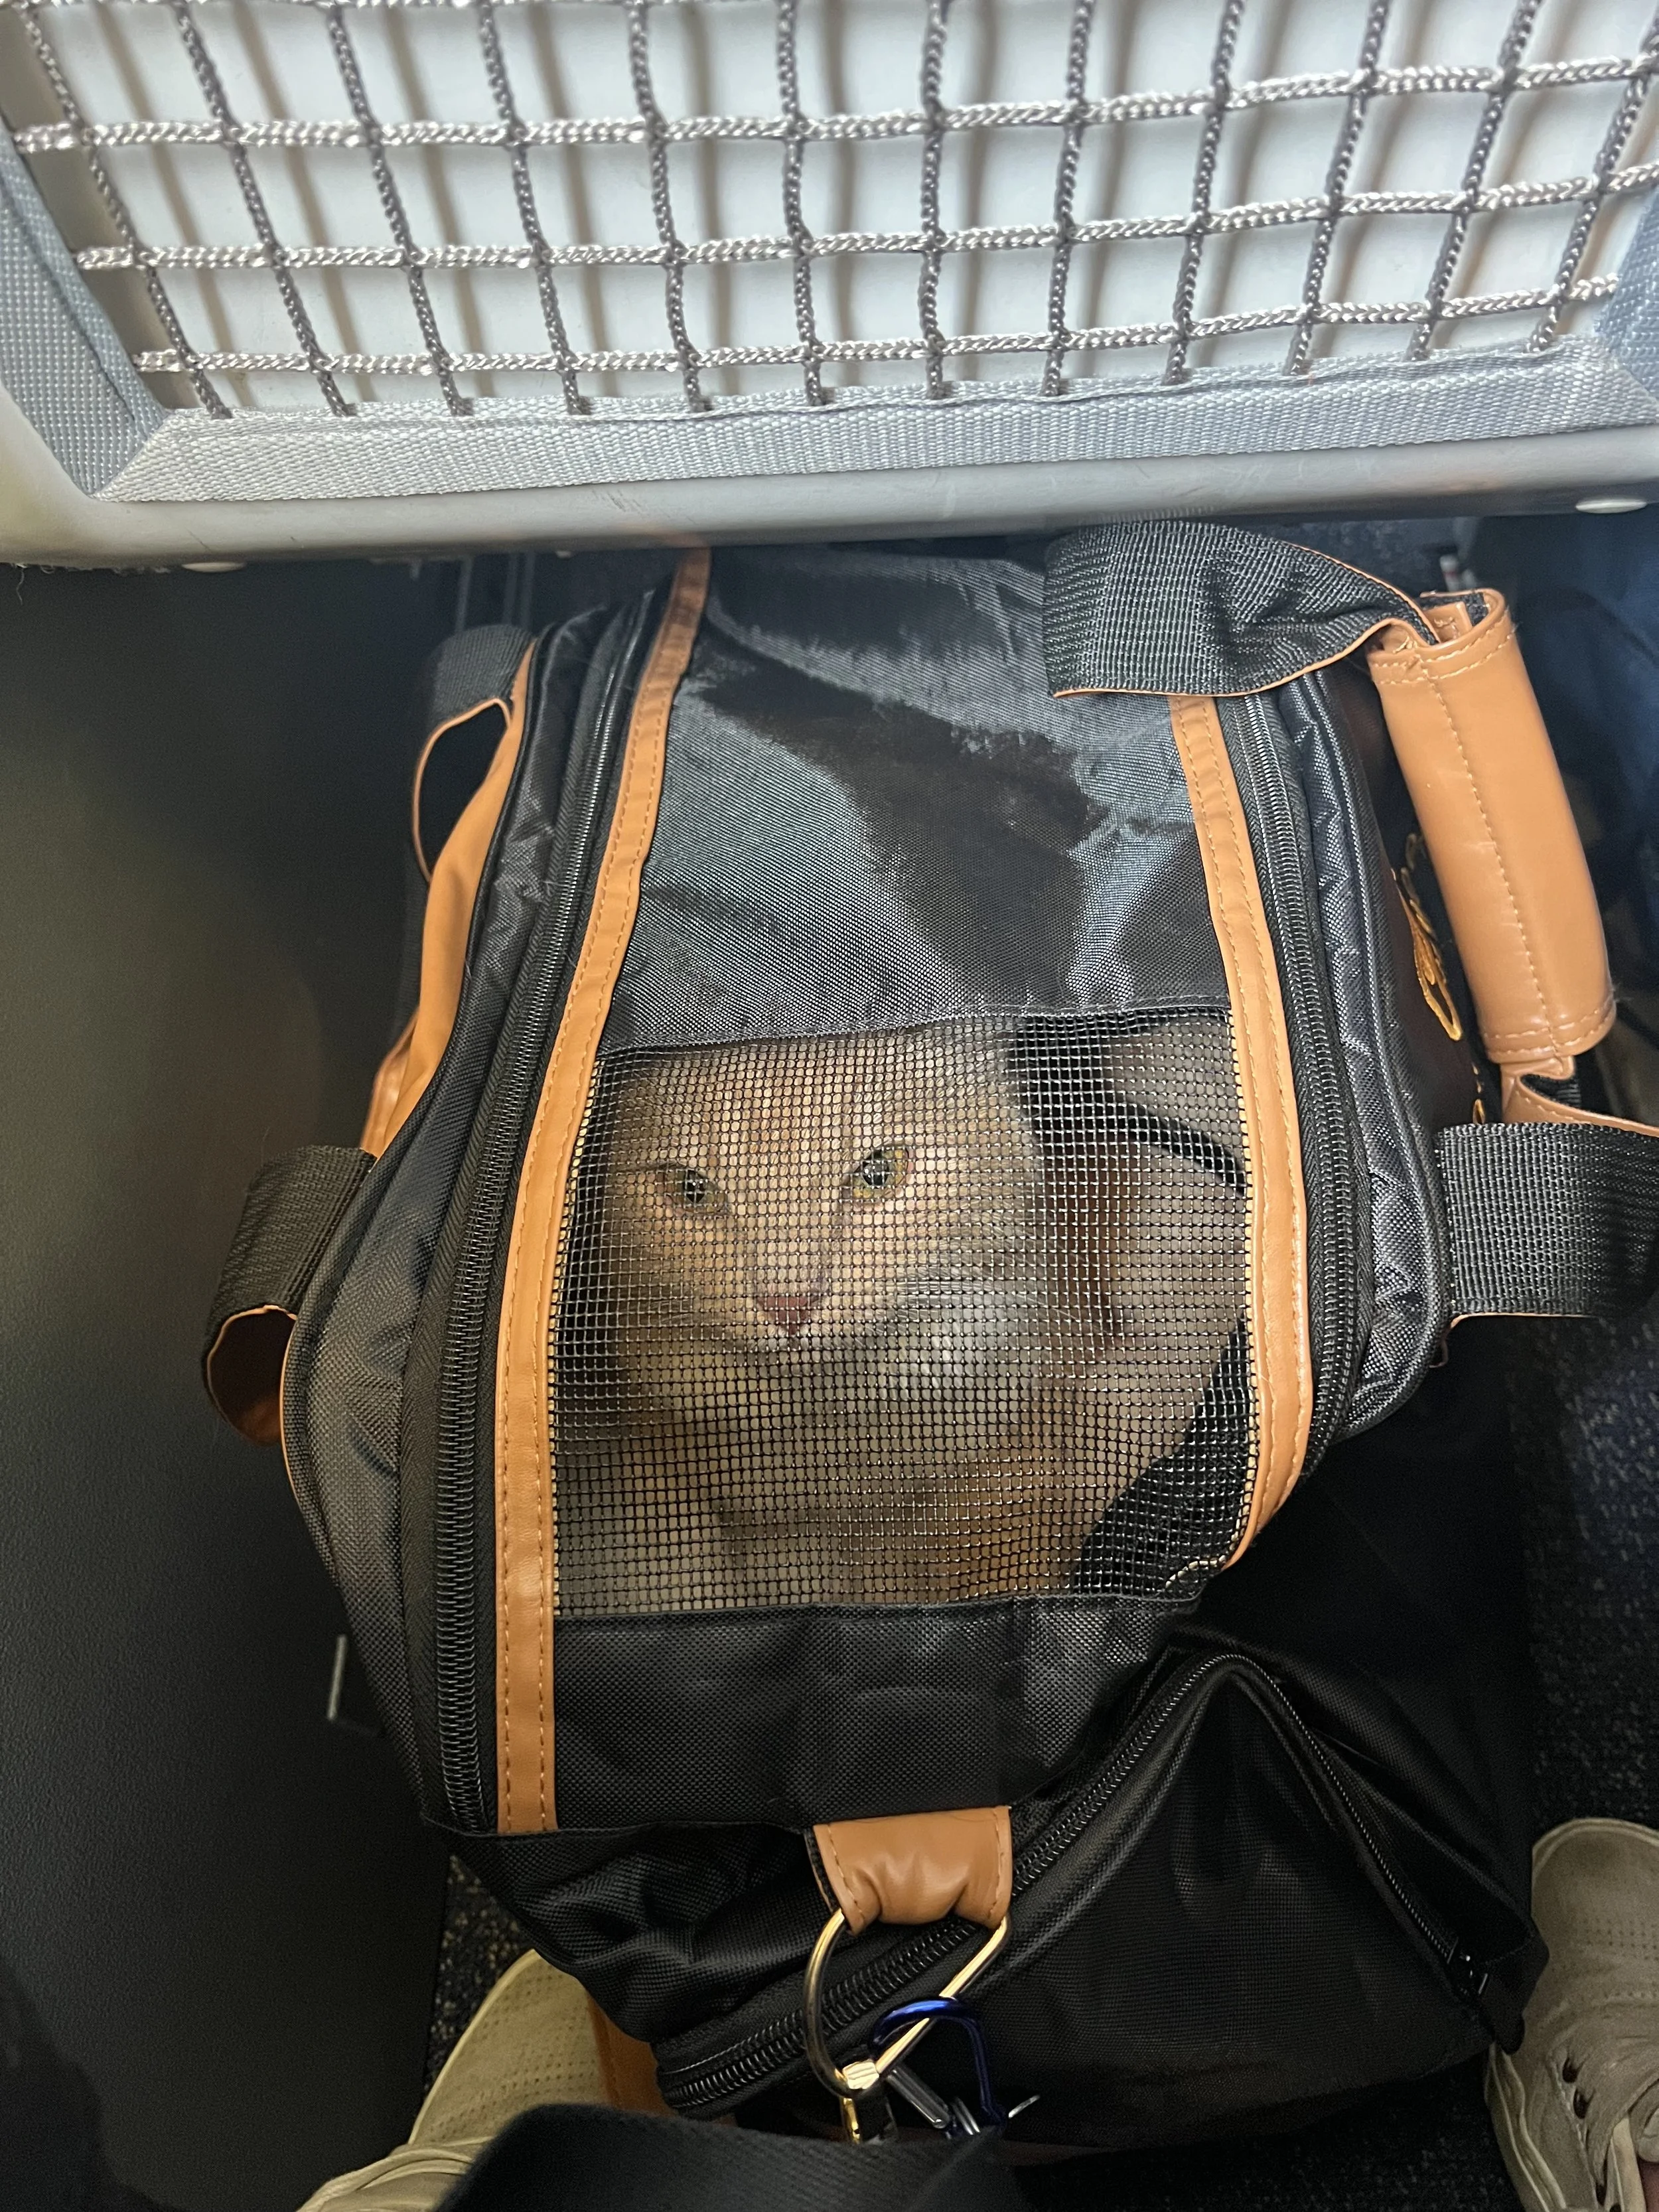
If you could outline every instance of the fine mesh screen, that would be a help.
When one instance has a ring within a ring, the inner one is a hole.
[[[1453,346],[1546,351],[1608,297],[1641,197],[1654,183],[1655,20],[1641,0],[0,0],[0,96],[74,252],[163,400],[212,414],[416,404],[457,418],[508,401],[582,416],[645,404],[695,414],[763,393],[821,408],[860,384],[945,397],[962,380],[992,380],[1053,398],[1073,380],[1267,366],[1297,380],[1327,359],[1424,358]]]
[[[1251,1473],[1253,1422],[1240,1328],[1246,1297],[1244,1167],[1229,1019],[1222,1012],[1133,1017],[1004,1017],[879,1033],[613,1055],[600,1065],[566,1222],[551,1401],[560,1610],[568,1615],[760,1606],[930,1602],[1013,1594],[1158,1592],[1231,1549]]]

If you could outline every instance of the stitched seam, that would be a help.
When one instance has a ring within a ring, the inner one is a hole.
[[[1177,712],[1192,747],[1194,765],[1206,787],[1207,806],[1194,806],[1194,819],[1207,848],[1221,860],[1211,811],[1217,807],[1226,824],[1235,877],[1230,887],[1218,877],[1217,924],[1225,933],[1236,971],[1246,977],[1231,913],[1240,886],[1249,884],[1236,808],[1229,805],[1216,751],[1220,729],[1203,704],[1183,704]],[[1261,1382],[1263,1455],[1267,1463],[1259,1486],[1262,1506],[1276,1506],[1288,1486],[1291,1471],[1287,1469],[1270,1500],[1279,1445],[1278,1422],[1268,1376]],[[1307,1390],[1304,1289],[1298,1267],[1291,1269],[1297,1397],[1293,1436],[1300,1431]],[[1239,1007],[1233,1025],[1237,1048],[1242,1048],[1253,1097],[1266,1103],[1248,1008]],[[1253,988],[1272,1004],[1266,977],[1276,971],[1265,965],[1271,952],[1263,946],[1255,903],[1243,898],[1256,962]],[[1271,1054],[1273,1086],[1288,1164],[1295,1171],[1296,1159],[1279,1054]],[[1268,1243],[1268,1180],[1264,1175],[1253,1184],[1260,1210],[1263,1247]],[[1254,1498],[1246,1528],[1247,1540],[1265,1517]],[[1262,1337],[1265,1352],[1269,1336],[1263,1317]]]
[[[1205,732],[1212,754],[1212,771],[1220,797],[1239,885],[1246,887],[1243,902],[1257,963],[1256,988],[1271,1005],[1272,994],[1267,978],[1276,974],[1270,946],[1264,945],[1255,905],[1247,896],[1246,856],[1240,847],[1238,811],[1227,804],[1219,764],[1213,757],[1219,725],[1212,728],[1209,715],[1204,715]],[[1299,1431],[1308,1381],[1304,1357],[1305,1333],[1300,1267],[1291,1267],[1291,1310],[1294,1324],[1297,1390],[1296,1417],[1291,1436]],[[1286,1105],[1284,1073],[1278,1053],[1268,1051],[1268,1058],[1287,1164],[1294,1169],[1294,1147],[1291,1116]]]
[[[654,830],[656,809],[651,805],[642,810],[650,817],[629,824],[627,845],[607,850],[601,869],[608,880],[590,922],[571,990],[573,996],[589,988],[592,969],[614,968],[615,941],[629,934],[637,880]],[[635,725],[638,744],[631,737],[616,807],[618,820],[632,816],[659,781],[653,764],[663,741],[667,702],[656,690]],[[549,1280],[562,1233],[568,1164],[558,1205],[549,1208],[538,1257],[538,1284]],[[600,992],[573,1047],[579,1066],[593,1060],[609,1009],[611,992]],[[544,1594],[546,1515],[538,1511],[539,1656],[544,1662],[548,1623]],[[550,1059],[544,1093],[554,1090],[556,1079],[569,1063],[573,1051],[562,1033]],[[561,1113],[560,1151],[572,1150],[586,1100],[585,1091],[577,1113]],[[546,1716],[541,1715],[539,1727],[545,1758]],[[538,1394],[537,1419],[542,1419],[541,1393]],[[589,961],[597,938],[603,948]],[[652,755],[651,765],[641,764],[642,753]]]
[[[612,868],[626,874],[642,864],[654,821],[641,838],[635,828],[626,848],[608,849],[601,865],[605,883],[590,921],[571,988],[572,996],[586,989],[592,968],[610,963],[611,945],[606,941],[603,953],[590,958],[596,938],[608,941],[613,930],[612,911],[626,895],[618,886]],[[548,1627],[546,1596],[546,1515],[537,1510],[538,1577],[538,1658],[544,1676]],[[568,1192],[561,1188],[559,1206],[550,1206],[538,1255],[537,1285],[547,1279],[563,1227],[563,1200]],[[616,808],[619,818],[629,814],[638,803],[638,785],[644,780],[640,769],[640,753],[631,738]],[[608,1009],[609,993],[585,1021],[575,1049],[580,1062],[593,1055]],[[541,1784],[539,1809],[545,1820],[548,1720],[544,1700],[538,1698],[538,1728]],[[572,1053],[562,1031],[555,1044],[544,1087],[544,1097],[553,1092]],[[641,743],[654,749],[659,741],[655,696],[635,726]],[[568,1131],[573,1143],[579,1118],[560,1113],[560,1151]],[[541,1394],[538,1392],[536,1413],[538,1427],[542,1419]],[[546,1121],[538,1115],[538,1137]]]
[[[851,1887],[835,1838],[834,1826],[825,1824],[816,1832],[821,1854],[830,1870],[832,1887],[836,1892],[843,1916],[847,1917],[846,1893]]]
[[[1207,789],[1215,775],[1207,720],[1199,709],[1182,709],[1199,781],[1205,787],[1202,830],[1205,843],[1218,865],[1217,924],[1225,936],[1234,970],[1244,980],[1231,915],[1231,899],[1219,866],[1222,859],[1212,816],[1215,795]],[[1265,1371],[1259,1379],[1262,1403],[1261,1424],[1263,1465],[1260,1472],[1259,1497],[1254,1498],[1246,1528],[1250,1534],[1260,1525],[1268,1491],[1273,1483],[1278,1443],[1278,1422],[1270,1375]],[[1261,1101],[1263,1094],[1256,1062],[1255,1042],[1248,1008],[1242,1005],[1235,1010],[1234,1035],[1253,1100]],[[1253,1177],[1252,1187],[1259,1212],[1263,1251],[1268,1241],[1269,1178],[1264,1174]],[[1264,1370],[1268,1366],[1268,1333],[1264,1315],[1261,1327]],[[1252,1306],[1261,1311],[1260,1253]]]
[[[1508,653],[1514,635],[1512,626],[1506,624],[1495,640],[1482,641],[1480,653],[1466,654],[1461,647],[1452,651],[1443,646],[1430,649],[1409,630],[1404,634],[1411,653],[1397,647],[1383,647],[1374,656],[1387,667],[1384,653],[1394,657],[1396,665],[1382,677],[1382,681],[1404,685],[1427,682],[1437,684],[1441,677],[1462,675]],[[1396,664],[1416,657],[1419,667],[1412,673]],[[1431,657],[1437,652],[1445,655],[1437,664]]]
[[[1273,1481],[1277,1450],[1277,1419],[1270,1375],[1265,1371],[1259,1379],[1262,1404],[1261,1426],[1264,1465],[1261,1471],[1261,1500],[1253,1499],[1249,1525],[1253,1530],[1261,1518],[1257,1510]],[[1253,1100],[1260,1101],[1262,1096],[1249,1008],[1242,1005],[1235,1010],[1235,1039]],[[1270,1178],[1261,1173],[1252,1179],[1261,1225],[1261,1248],[1256,1256],[1257,1279],[1254,1302],[1259,1313],[1261,1292],[1260,1273],[1267,1241]],[[1231,899],[1218,865],[1217,923],[1225,936],[1235,972],[1243,977],[1231,912]],[[1204,842],[1218,865],[1221,859],[1209,805],[1204,807]],[[1213,770],[1211,763],[1194,751],[1194,759],[1200,783],[1206,786]],[[1264,1369],[1268,1365],[1268,1336],[1264,1315],[1261,1327]],[[1207,739],[1207,732],[1189,726],[1188,736],[1194,746]],[[1189,723],[1197,724],[1198,716],[1188,714]]]
[[[1610,988],[1580,1027],[1564,1034],[1555,1027],[1541,1030],[1534,1026],[1496,1031],[1487,1042],[1492,1048],[1509,1043],[1522,1045],[1543,1042],[1556,1047],[1568,1056],[1599,1040],[1615,1008],[1615,999]],[[1502,1057],[1494,1048],[1493,1057]]]
[[[1545,1043],[1555,1045],[1561,1042],[1554,1027],[1532,1024],[1492,1033],[1489,1042],[1493,1045],[1504,1042],[1513,1042],[1518,1044]],[[1592,1018],[1597,1018],[1610,1008],[1611,1001],[1604,999]]]
[[[1231,925],[1229,902],[1220,881],[1219,855],[1210,813],[1200,786],[1209,779],[1208,732],[1194,705],[1170,702],[1178,735],[1185,738],[1195,830],[1215,872],[1212,923],[1225,938],[1234,972],[1241,973]],[[1273,1458],[1274,1412],[1266,1372],[1258,1376],[1260,1459],[1244,1533],[1246,1542],[1260,1522],[1258,1509],[1270,1479]],[[1242,1078],[1253,1099],[1260,1095],[1255,1073],[1253,1042],[1243,1007],[1234,1006],[1231,1025],[1235,1053]],[[1259,1218],[1265,1242],[1267,1194],[1258,1163],[1252,1163],[1250,1193],[1252,1209]],[[1260,1273],[1259,1255],[1252,1251],[1252,1322],[1260,1310]],[[1266,1365],[1267,1331],[1261,1326],[1263,1362]],[[1244,1129],[1249,1144],[1249,1115]]]
[[[1535,962],[1525,920],[1522,914],[1500,844],[1496,837],[1480,788],[1443,688],[1436,672],[1425,666],[1425,673],[1461,761],[1464,776],[1481,820],[1519,936],[1546,1035],[1553,1036],[1548,1005]]]

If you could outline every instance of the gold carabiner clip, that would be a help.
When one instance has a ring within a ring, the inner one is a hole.
[[[838,2101],[844,2131],[851,2142],[865,2142],[894,2132],[886,2106],[884,2080],[929,2029],[930,2021],[917,2021],[906,2029],[875,2058],[856,2058],[842,2068],[830,2051],[822,2021],[823,1979],[830,1954],[847,1925],[846,1916],[838,1907],[830,1917],[815,1943],[805,1969],[803,1989],[803,2021],[805,2052],[815,2077]],[[1002,1947],[1010,1929],[1006,1916],[971,1958],[945,1984],[938,1995],[948,1998],[958,1996]]]

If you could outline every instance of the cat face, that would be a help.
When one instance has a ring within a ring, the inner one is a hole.
[[[606,1238],[622,1300],[623,1358],[649,1358],[649,1337],[718,1346],[743,1358],[806,1370],[866,1346],[940,1360],[967,1357],[1008,1303],[1007,1279],[1030,1230],[1038,1176],[1030,1137],[1012,1090],[1004,1045],[975,1031],[919,1030],[712,1048],[649,1061],[620,1079],[605,1181]]]

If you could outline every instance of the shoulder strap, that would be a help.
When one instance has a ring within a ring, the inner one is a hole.
[[[1633,1126],[1585,1122],[1473,1124],[1446,1129],[1436,1140],[1451,1246],[1454,1312],[1457,1315],[1528,1314],[1613,1316],[1638,1310],[1659,1290],[1659,1133],[1646,1133]]]
[[[370,1155],[355,1148],[308,1146],[268,1163],[253,1177],[210,1311],[204,1354],[204,1376],[210,1395],[221,1413],[253,1443],[280,1442],[280,1385],[283,1363],[301,1303],[324,1254],[373,1164]]]

